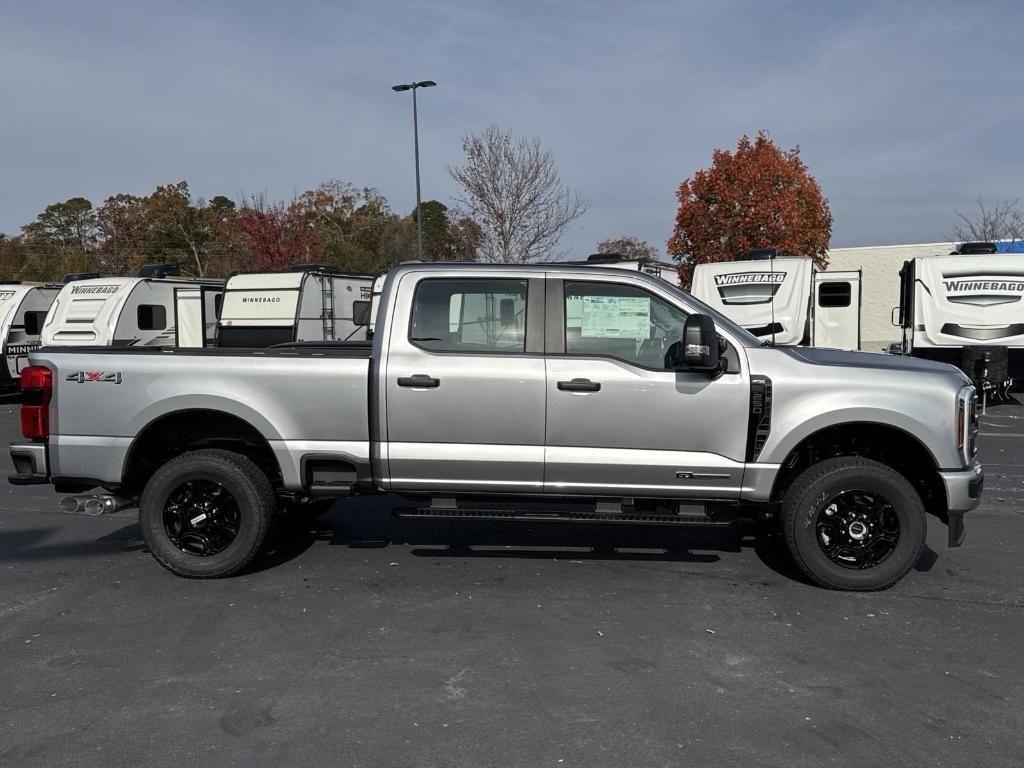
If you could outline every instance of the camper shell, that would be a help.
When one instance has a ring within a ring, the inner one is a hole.
[[[223,286],[223,280],[191,279],[167,275],[165,271],[143,267],[153,277],[100,277],[69,282],[58,292],[42,329],[41,346],[162,346],[201,347],[213,344],[217,317]]]
[[[987,380],[990,386],[981,388],[1005,391],[1024,376],[1024,258],[1019,254],[998,252],[994,243],[963,243],[951,254],[920,257],[905,262],[900,271],[900,300],[897,323],[902,329],[904,350],[907,354],[957,365],[976,381]]]
[[[691,294],[724,314],[759,338],[784,346],[804,345],[855,350],[860,348],[861,270],[821,271],[810,258],[772,255],[763,251],[750,253],[746,260],[699,264],[694,267]]]
[[[365,341],[370,318],[373,276],[343,273],[331,267],[322,265],[297,265],[287,270],[258,273],[241,273],[230,276],[226,283],[223,304],[218,322],[217,347],[258,348],[303,341]]]
[[[4,366],[0,374],[0,389],[9,389],[17,387],[21,369],[27,364],[28,354],[40,347],[40,333],[51,305],[61,289],[61,285],[51,284],[11,282],[0,282],[0,337],[3,347]]]

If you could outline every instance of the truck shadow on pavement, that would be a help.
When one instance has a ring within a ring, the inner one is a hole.
[[[318,542],[355,549],[407,547],[412,556],[426,558],[464,558],[671,562],[707,565],[707,576],[723,575],[720,553],[740,553],[752,550],[761,565],[789,581],[810,584],[794,565],[778,536],[753,536],[750,528],[742,526],[668,526],[622,523],[511,522],[500,520],[459,520],[400,518],[392,514],[400,504],[385,496],[371,499],[338,503],[319,519],[304,522],[282,519],[266,552],[245,571],[251,573],[270,571],[302,556]],[[127,513],[117,513],[130,523],[96,538],[67,539],[58,526],[35,527],[0,533],[0,562],[101,557],[147,551],[139,524]],[[938,556],[927,546],[915,565],[915,571],[930,571]],[[746,579],[758,580],[766,574],[752,562],[739,565]],[[735,567],[728,568],[729,578],[737,576]]]
[[[737,553],[752,550],[763,565],[788,580],[807,583],[775,537],[752,538],[750,530],[742,526],[668,526],[622,523],[514,522],[499,520],[461,520],[398,518],[392,513],[400,504],[387,498],[337,504],[319,519],[305,525],[294,525],[281,537],[277,548],[255,564],[253,570],[267,569],[301,554],[316,540],[353,548],[410,547],[410,555],[427,558],[492,558],[503,559],[645,561],[707,564],[709,575],[714,575],[722,553]]]

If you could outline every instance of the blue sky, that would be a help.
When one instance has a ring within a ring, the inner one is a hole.
[[[419,100],[424,198],[448,201],[457,192],[444,167],[461,159],[460,137],[492,123],[538,139],[555,154],[562,178],[590,201],[590,210],[566,235],[561,245],[580,258],[606,237],[633,234],[663,248],[672,226],[678,182],[709,163],[712,150],[764,129],[782,146],[798,146],[833,207],[833,246],[934,241],[949,238],[956,209],[969,210],[976,201],[1024,197],[1024,70],[1019,39],[1024,23],[1024,2],[646,2],[292,2],[0,2],[0,231],[13,233],[51,202],[82,194],[97,204],[114,192],[148,193],[158,184],[187,179],[197,196],[258,194],[283,200],[330,177],[377,187],[402,214],[414,207],[410,98],[390,91],[392,83],[429,78],[440,83]]]

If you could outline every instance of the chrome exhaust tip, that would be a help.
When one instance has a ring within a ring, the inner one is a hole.
[[[63,512],[71,514],[83,514],[96,517],[121,510],[132,505],[133,499],[107,494],[71,496],[61,499],[60,506]]]

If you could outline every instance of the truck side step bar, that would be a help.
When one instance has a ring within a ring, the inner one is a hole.
[[[631,512],[615,513],[576,511],[566,512],[527,510],[454,508],[423,507],[425,508],[399,508],[394,510],[393,516],[405,519],[420,519],[501,520],[513,522],[578,522],[675,525],[728,526],[732,520],[714,520],[705,515],[700,516],[689,514],[681,515]]]

